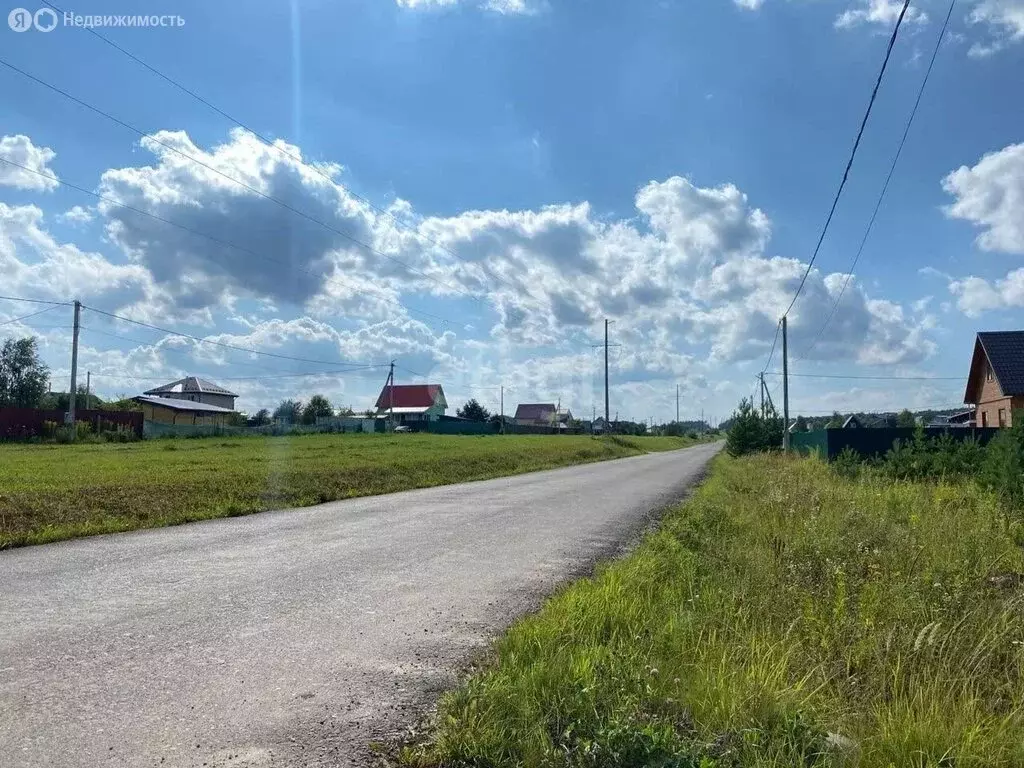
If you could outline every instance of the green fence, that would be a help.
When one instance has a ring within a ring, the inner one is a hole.
[[[885,455],[897,441],[912,441],[917,431],[912,428],[836,428],[808,432],[797,432],[790,435],[791,448],[801,454],[808,455],[815,452],[829,460],[836,458],[844,449],[849,448],[862,457]],[[982,445],[986,444],[1000,431],[996,428],[933,427],[923,429],[925,437],[932,439],[946,434],[955,440],[973,439]]]

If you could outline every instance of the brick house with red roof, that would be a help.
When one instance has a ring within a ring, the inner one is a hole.
[[[377,416],[387,416],[393,412],[397,423],[431,421],[445,415],[447,404],[441,384],[414,384],[410,385],[384,385],[375,405]]]

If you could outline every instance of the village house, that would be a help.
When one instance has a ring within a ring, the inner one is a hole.
[[[411,385],[384,385],[375,405],[377,417],[386,417],[393,413],[396,423],[435,421],[446,414],[447,404],[441,384],[415,384]]]
[[[234,402],[238,395],[207,380],[192,376],[151,389],[132,399],[141,405],[145,420],[170,425],[209,426],[225,426],[234,413]]]
[[[554,403],[528,403],[518,405],[514,418],[515,424],[522,426],[530,426],[553,427],[557,425],[561,430],[568,427],[573,418],[571,412],[567,409],[560,410]]]
[[[145,391],[142,395],[182,400],[216,406],[234,412],[234,404],[238,395],[205,379],[193,376],[188,376],[176,381]]]
[[[979,427],[1008,427],[1012,425],[1013,411],[1024,407],[1024,331],[996,331],[992,332],[978,332],[965,393],[964,402],[975,407],[975,424]]]

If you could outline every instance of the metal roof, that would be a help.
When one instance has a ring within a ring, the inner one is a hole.
[[[980,332],[976,335],[983,348],[1004,396],[1015,396],[1024,395],[1024,331],[999,331],[995,332]]]
[[[204,403],[185,400],[175,398],[152,396],[143,394],[132,398],[133,400],[169,408],[173,410],[191,412],[228,413],[235,413],[232,409],[212,405]]]
[[[441,385],[431,384],[415,384],[411,385],[395,385],[391,387],[385,384],[374,406],[378,409],[385,409],[394,404],[396,410],[400,408],[418,408],[427,409],[437,404],[443,407],[447,407]],[[393,401],[391,393],[393,388]]]
[[[145,391],[144,395],[158,395],[168,393],[182,394],[193,393],[202,393],[223,395],[237,397],[238,395],[210,381],[194,376],[188,376],[176,381]]]
[[[518,404],[514,419],[530,420],[551,419],[555,416],[556,407],[554,403],[525,403],[523,404]]]

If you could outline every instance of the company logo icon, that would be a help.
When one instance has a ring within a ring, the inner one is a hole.
[[[58,19],[56,12],[50,8],[44,7],[37,11],[34,16],[34,24],[37,30],[44,32],[52,31],[57,25]]]
[[[16,32],[22,32],[27,31],[33,27],[33,16],[31,12],[23,8],[13,8],[8,15],[8,24],[11,29]]]

